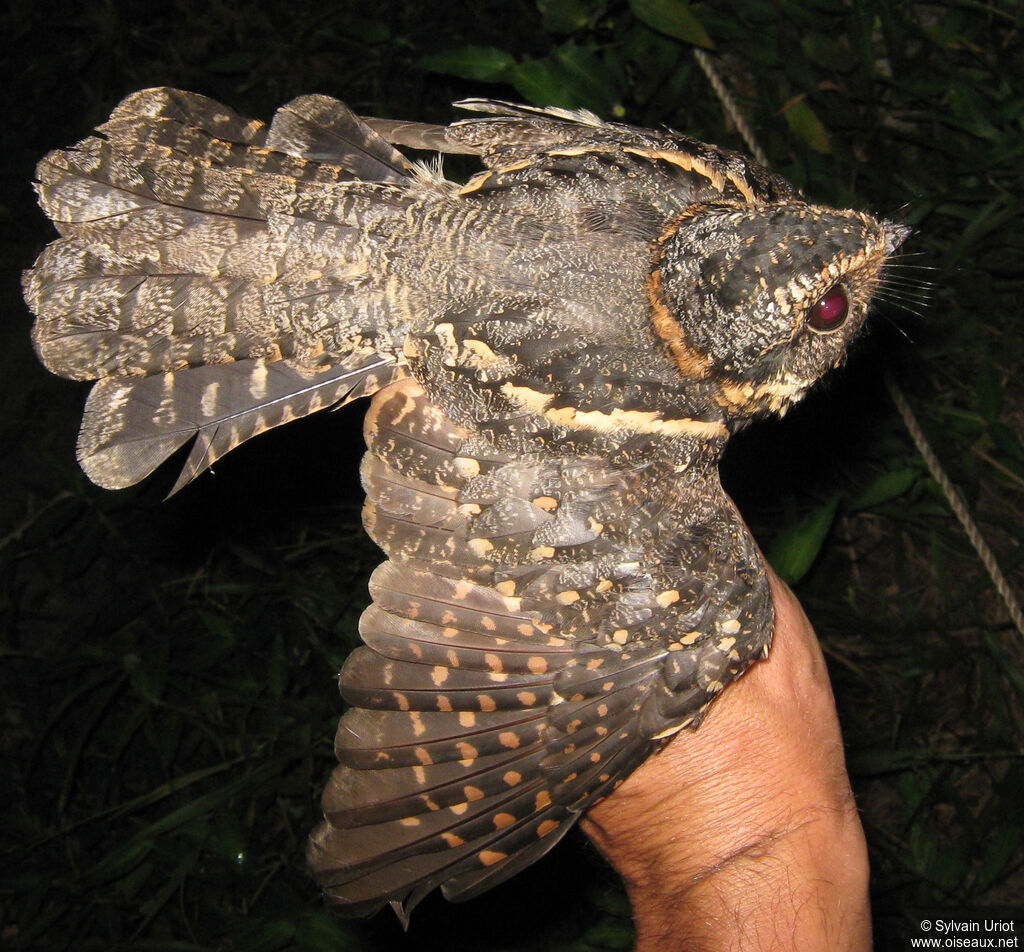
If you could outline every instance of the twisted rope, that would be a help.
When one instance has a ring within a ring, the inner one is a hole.
[[[1024,636],[1024,612],[1009,583],[999,567],[994,554],[981,533],[966,504],[944,470],[926,438],[902,391],[892,379],[887,377],[886,382],[890,395],[900,414],[907,429],[931,475],[940,486],[950,507],[960,522],[968,538],[988,572],[993,583],[1005,604],[1012,622],[1019,632]]]
[[[764,167],[771,167],[768,157],[756,139],[746,119],[740,111],[734,98],[705,50],[695,47],[693,54],[719,99],[725,111],[739,132],[751,155]]]
[[[1024,637],[1024,614],[1021,605],[964,501],[949,478],[923,432],[901,388],[887,375],[886,382],[889,393],[917,449],[931,474],[942,490],[951,509],[957,518],[987,571],[994,586],[1005,604],[1011,621],[1020,634]],[[734,124],[750,152],[759,163],[768,168],[768,157],[757,141],[749,125],[706,51],[695,47],[694,57],[719,99],[724,110]]]

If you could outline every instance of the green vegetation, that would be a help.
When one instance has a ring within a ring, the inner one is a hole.
[[[448,122],[452,100],[475,94],[581,108],[644,125],[663,123],[719,144],[744,147],[692,56],[695,45],[708,49],[775,167],[818,201],[873,210],[916,226],[868,336],[845,369],[783,422],[755,427],[730,451],[725,477],[761,542],[788,571],[826,647],[872,853],[878,949],[906,949],[921,917],[1006,917],[1024,910],[1024,644],[902,426],[881,383],[887,371],[899,380],[1018,590],[1024,589],[1024,340],[1020,302],[1024,297],[1024,8],[1014,0],[946,0],[925,4],[862,0],[738,0],[726,4],[612,0],[234,4],[221,0],[31,4],[12,0],[4,10],[6,115],[0,200],[4,369],[0,472],[0,784],[8,802],[0,820],[0,937],[9,950],[382,950],[420,947],[419,933],[452,950],[629,948],[629,910],[616,879],[580,837],[496,893],[454,910],[433,899],[417,911],[409,941],[387,916],[364,924],[341,921],[322,905],[303,868],[303,846],[331,760],[331,739],[340,707],[331,679],[351,646],[376,552],[358,527],[359,407],[299,423],[254,441],[167,503],[173,466],[139,489],[115,494],[89,486],[72,459],[84,389],[49,377],[34,360],[16,278],[51,235],[27,185],[42,152],[83,137],[127,91],[165,83],[198,90],[260,117],[299,92],[333,93],[366,114]]]

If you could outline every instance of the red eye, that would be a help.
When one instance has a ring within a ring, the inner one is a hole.
[[[831,289],[811,308],[808,319],[808,324],[813,330],[826,333],[836,330],[844,323],[849,313],[849,301],[845,290],[841,285],[836,285]]]

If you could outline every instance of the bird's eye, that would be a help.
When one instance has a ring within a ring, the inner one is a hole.
[[[849,314],[850,309],[848,296],[844,288],[840,285],[835,285],[819,299],[817,303],[811,308],[807,323],[811,329],[821,333],[829,333],[839,328],[845,321]]]

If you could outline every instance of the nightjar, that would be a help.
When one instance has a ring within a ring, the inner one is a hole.
[[[132,485],[192,440],[179,487],[247,438],[280,423],[363,396],[372,396],[365,427],[365,527],[387,557],[373,575],[358,648],[339,674],[348,709],[337,732],[337,766],[323,799],[325,822],[312,836],[308,859],[329,897],[358,915],[390,903],[402,917],[436,886],[451,900],[471,897],[516,873],[551,849],[580,815],[678,731],[697,727],[715,696],[769,650],[774,616],[758,548],[719,483],[718,463],[729,436],[760,415],[782,413],[845,355],[905,228],[865,214],[810,205],[783,179],[742,156],[680,135],[603,122],[592,114],[471,100],[458,105],[478,115],[445,127],[363,118],[328,96],[303,96],[278,110],[269,127],[198,95],[161,87],[125,98],[94,137],[44,158],[37,169],[39,201],[61,233],[23,277],[39,358],[56,374],[95,381],[86,405],[77,454],[89,478],[107,488]],[[463,185],[443,178],[440,165],[411,160],[397,148],[479,156],[484,168]]]

